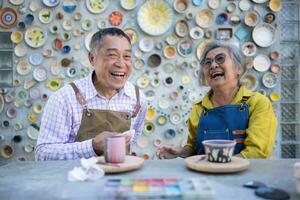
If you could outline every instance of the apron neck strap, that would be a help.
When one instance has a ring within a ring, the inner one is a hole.
[[[70,83],[70,84],[74,91],[77,99],[81,106],[82,104],[82,106],[86,105],[87,102],[86,102],[85,98],[81,95],[79,90],[77,86],[76,87],[75,83],[71,82],[73,83]]]
[[[138,86],[135,85],[135,90],[137,102],[136,107],[135,105],[135,110],[132,117],[136,117],[141,107],[140,102],[140,95]]]

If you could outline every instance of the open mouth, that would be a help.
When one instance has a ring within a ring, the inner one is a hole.
[[[224,72],[219,71],[211,73],[210,77],[213,79],[219,77],[223,77],[224,76]]]
[[[113,77],[120,78],[124,78],[126,74],[123,72],[112,72],[110,73]]]

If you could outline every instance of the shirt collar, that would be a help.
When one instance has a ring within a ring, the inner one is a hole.
[[[86,100],[90,99],[98,95],[98,93],[93,83],[93,82],[92,78],[94,73],[96,72],[94,70],[88,75],[87,80],[86,96]],[[116,95],[119,97],[125,94],[126,96],[131,97],[130,92],[130,84],[127,82],[126,82],[123,88],[119,90],[118,94]]]
[[[242,100],[243,96],[248,96],[250,97],[255,93],[247,89],[243,86],[241,86],[235,97],[231,103],[232,104],[237,104],[242,103]],[[199,103],[204,107],[208,109],[209,109],[213,108],[212,101],[211,103],[210,96],[212,92],[212,90],[210,90]]]

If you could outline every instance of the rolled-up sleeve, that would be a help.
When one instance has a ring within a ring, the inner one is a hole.
[[[252,102],[249,102],[250,106],[249,111],[250,111],[250,115],[248,127],[246,131],[247,137],[244,142],[246,148],[240,152],[246,158],[266,158],[270,157],[275,142],[277,129],[277,121],[271,102],[265,96],[259,95],[254,98],[252,98]]]
[[[35,156],[36,160],[71,160],[83,158],[87,158],[96,155],[92,147],[92,139],[81,142],[75,142],[75,135],[72,131],[72,110],[70,106],[66,101],[67,98],[61,93],[54,93],[49,99],[45,107],[42,119],[41,124],[38,141],[35,150]]]

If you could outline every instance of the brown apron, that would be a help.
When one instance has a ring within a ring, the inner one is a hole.
[[[75,92],[76,97],[79,102],[83,106],[83,111],[80,128],[77,133],[76,140],[80,142],[86,140],[93,138],[100,133],[104,131],[114,132],[121,133],[130,129],[131,122],[131,118],[136,117],[140,109],[140,101],[139,90],[137,86],[135,86],[135,90],[137,101],[133,115],[131,117],[131,113],[127,112],[121,112],[108,110],[88,109],[86,100],[84,98],[80,93],[79,89],[77,87],[74,83],[70,83],[70,84]]]

